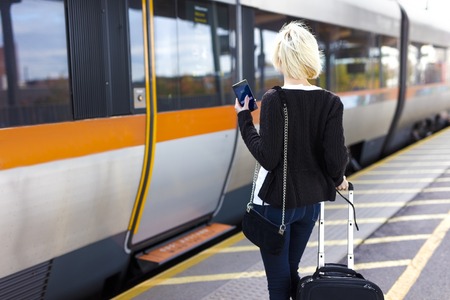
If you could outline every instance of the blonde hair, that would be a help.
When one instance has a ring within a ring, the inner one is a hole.
[[[321,60],[322,54],[320,50],[316,39],[302,22],[298,21],[294,21],[283,26],[277,35],[272,60],[274,67],[288,77],[295,79],[314,79],[318,77],[322,70],[322,65]]]

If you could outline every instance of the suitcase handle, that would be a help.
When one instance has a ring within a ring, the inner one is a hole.
[[[347,260],[348,262],[347,267],[352,270],[354,266],[353,247],[353,228],[354,226],[359,230],[358,226],[356,222],[356,213],[355,208],[353,204],[353,198],[354,188],[353,184],[349,181],[348,192],[348,199],[344,196],[336,189],[337,193],[349,204],[348,211],[348,215],[349,217],[347,229],[348,233],[347,236],[348,240],[347,247]],[[325,221],[324,215],[325,211],[324,207],[324,203],[320,203],[320,213],[318,235],[318,251],[317,264],[319,269],[325,266],[324,235],[324,229]]]
[[[314,274],[313,273],[313,278],[315,278],[315,279],[321,276],[320,273],[331,273],[331,272],[344,274],[363,279],[365,279],[361,274],[357,272],[352,269],[342,267],[334,266],[323,266],[325,267],[318,268]]]

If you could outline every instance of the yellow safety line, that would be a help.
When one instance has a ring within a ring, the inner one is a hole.
[[[434,205],[446,204],[450,203],[450,199],[427,199],[425,200],[414,200],[405,204],[404,202],[379,202],[359,203],[355,204],[355,208],[360,209],[368,208],[387,207],[419,206],[422,205]],[[325,209],[327,210],[346,209],[348,208],[348,204],[334,204],[332,205],[328,205]]]
[[[202,282],[210,282],[217,281],[234,280],[246,278],[256,278],[265,276],[265,270],[259,271],[244,272],[224,273],[218,274],[200,275],[177,277],[171,278],[160,283],[160,285],[173,285],[188,284]],[[363,270],[381,268],[397,267],[402,266],[406,266],[412,261],[408,259],[398,260],[355,264],[354,269],[360,271],[358,270]],[[301,273],[306,274],[315,272],[317,266],[308,266],[306,267],[300,267],[299,270]]]
[[[171,278],[161,283],[160,285],[169,285],[188,284],[198,282],[207,282],[216,281],[229,280],[246,278],[250,278],[265,277],[265,270],[260,271],[244,272],[229,273],[215,274],[205,275],[191,276],[187,276]]]
[[[363,176],[377,168],[381,166],[407,152],[413,150],[418,150],[414,148],[416,148],[433,139],[446,133],[450,132],[450,127],[448,128],[440,131],[421,140],[417,142],[416,143],[406,147],[387,157],[361,170],[349,177],[350,180],[356,180],[360,177]]]
[[[406,158],[404,159],[412,159],[416,158],[416,160],[418,156],[422,156],[424,157],[420,159],[429,159],[442,157],[446,157],[450,154],[450,150],[449,148],[445,149],[429,149],[424,148],[420,149],[416,149],[411,153],[412,152],[405,153],[401,156]],[[425,156],[427,155],[432,155],[430,156]],[[403,159],[401,158],[396,158],[399,159]]]
[[[370,185],[377,184],[387,185],[390,184],[412,183],[423,182],[427,183],[436,182],[450,182],[450,177],[440,178],[429,177],[427,178],[400,178],[384,179],[362,180],[353,181],[352,183],[355,185],[362,184]]]
[[[364,240],[362,239],[354,239],[354,245],[357,246],[363,244],[377,244],[386,243],[407,241],[420,240],[424,240],[430,237],[430,234],[418,234],[414,235],[390,236],[378,238],[372,238]],[[259,247],[252,245],[247,245],[245,246],[235,246],[224,249],[218,250],[206,250],[206,251],[217,254],[220,253],[235,253],[242,252],[259,251]],[[329,240],[325,241],[325,246],[346,246],[348,242],[346,238],[341,240]],[[315,241],[312,241],[307,244],[307,248],[317,248],[319,242]]]
[[[433,153],[429,153],[429,151],[425,151],[428,153],[409,154],[409,153],[404,154],[400,157],[397,157],[396,160],[401,161],[417,161],[418,159],[421,161],[431,161],[438,160],[449,159],[450,155],[450,150],[446,150],[447,154],[447,155],[441,153],[437,154]],[[426,154],[431,155],[429,156],[425,156]],[[419,158],[418,157],[418,156],[423,156]]]
[[[372,244],[390,243],[395,242],[409,241],[426,239],[431,235],[429,234],[417,234],[413,235],[392,236],[391,236],[376,238],[371,238],[367,239],[362,242],[363,245]],[[346,239],[345,242],[347,242]]]
[[[450,210],[445,218],[438,226],[416,255],[408,265],[406,269],[394,284],[386,295],[386,300],[403,300],[419,277],[422,271],[434,253],[441,243],[450,228]]]
[[[355,247],[360,245],[377,244],[388,243],[408,241],[419,240],[424,240],[430,237],[430,234],[417,234],[413,235],[391,236],[382,237],[378,238],[371,238],[363,240],[364,239],[355,239],[354,242]],[[346,238],[342,240],[335,240],[325,241],[325,246],[347,246],[348,242]],[[308,247],[312,247],[316,248],[318,245],[318,241],[308,243]]]
[[[437,219],[442,219],[446,217],[446,214],[426,214],[422,215],[415,215],[405,216],[390,218],[385,217],[375,218],[370,218],[358,219],[357,223],[361,224],[384,223],[391,223],[409,221],[417,221]],[[326,225],[344,225],[348,223],[348,220],[333,220],[329,221],[326,221]]]
[[[418,159],[417,159],[413,161],[401,162],[390,162],[382,167],[385,168],[389,168],[398,167],[402,168],[407,167],[422,167],[435,166],[439,166],[444,167],[450,165],[450,160],[446,160],[442,161],[443,160],[435,161],[418,161]]]
[[[449,174],[450,170],[434,169],[414,169],[410,170],[372,170],[369,175],[409,175],[428,174]]]
[[[358,271],[363,270],[373,269],[382,268],[398,267],[407,265],[412,261],[409,259],[404,259],[402,260],[383,261],[377,262],[364,263],[356,264],[354,265],[354,269]]]
[[[425,193],[447,192],[449,192],[450,191],[450,187],[431,187],[429,188],[408,188],[386,189],[378,189],[362,190],[358,190],[358,194],[360,195],[365,194],[399,194],[406,194],[404,193],[416,194],[420,192]]]
[[[411,202],[406,204],[406,206],[416,206],[425,205],[440,204],[446,204],[450,203],[450,199],[427,199],[425,200],[415,200]]]

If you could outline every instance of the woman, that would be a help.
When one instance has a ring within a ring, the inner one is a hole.
[[[310,84],[307,79],[316,79],[321,71],[321,54],[316,39],[301,22],[295,21],[283,26],[277,36],[272,60],[275,67],[284,77],[283,91],[286,95],[288,111],[288,162],[285,223],[287,227],[285,232],[286,242],[281,255],[273,255],[260,250],[268,282],[268,288],[271,300],[295,299],[297,287],[300,278],[298,272],[299,263],[319,214],[319,202],[329,200],[334,202],[336,195],[335,189],[346,190],[348,186],[344,173],[349,158],[345,145],[343,127],[343,105],[339,97],[332,93]],[[236,108],[241,135],[249,150],[261,166],[255,186],[254,208],[273,222],[281,225],[282,186],[283,176],[283,138],[284,118],[280,98],[276,90],[270,89],[262,96],[259,134],[255,128],[248,106],[248,97],[242,107],[236,98]]]

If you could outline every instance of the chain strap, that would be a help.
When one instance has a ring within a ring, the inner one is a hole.
[[[283,105],[284,117],[285,117],[284,124],[284,147],[283,156],[284,154],[283,163],[283,197],[282,218],[282,224],[281,224],[279,233],[283,235],[285,228],[286,230],[285,221],[286,190],[287,184],[287,162],[288,140],[288,116],[287,105],[285,101],[284,101]],[[279,91],[280,94],[283,91]]]
[[[282,206],[282,217],[281,224],[279,230],[279,234],[283,235],[286,228],[285,221],[286,198],[287,176],[287,162],[288,140],[288,114],[287,105],[284,93],[279,87],[276,89],[282,99],[283,106],[284,120],[284,134],[283,141],[284,139],[283,154],[283,182],[282,199],[283,197]],[[252,209],[255,189],[257,179],[260,168],[260,165],[258,161],[256,161],[255,169],[254,171],[252,189],[251,194],[250,201],[247,205],[247,213]]]
[[[260,165],[258,161],[256,161],[256,163],[253,177],[253,181],[251,194],[250,201],[247,205],[247,212],[249,212],[251,208],[252,210],[253,205],[253,201],[255,189],[257,179],[260,167]]]

